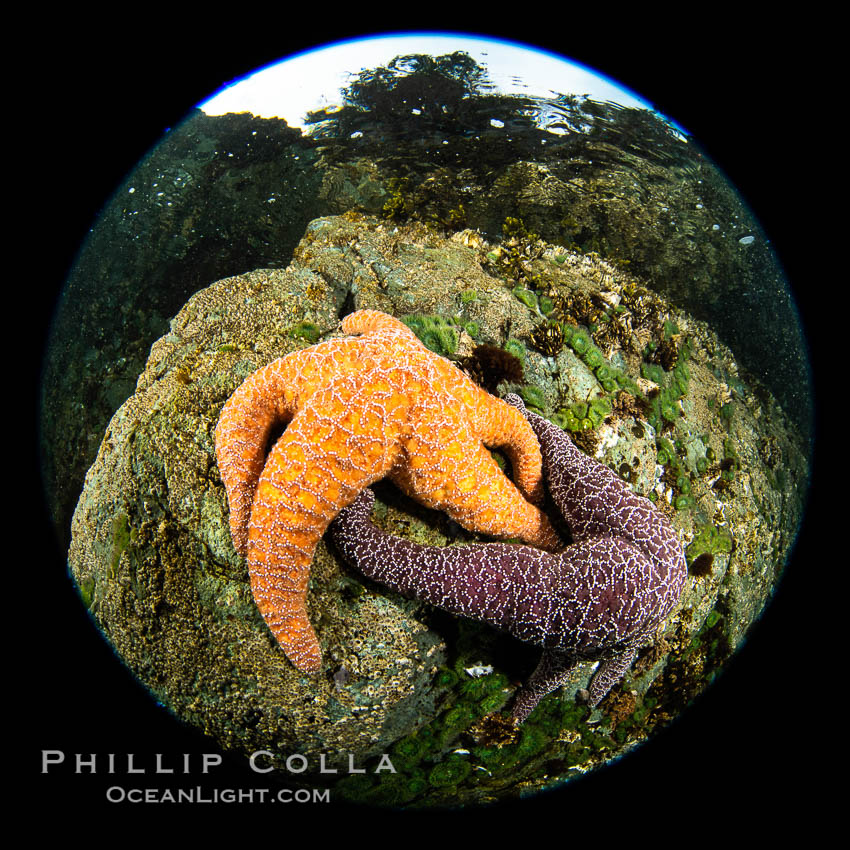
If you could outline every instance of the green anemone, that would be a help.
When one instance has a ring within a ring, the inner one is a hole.
[[[576,353],[580,355],[584,354],[588,349],[591,344],[590,339],[587,333],[581,329],[577,329],[571,336],[569,340],[569,344]]]
[[[472,768],[468,760],[463,758],[455,757],[451,757],[436,765],[431,771],[428,776],[428,781],[434,788],[444,788],[456,785],[464,780],[470,773]]]

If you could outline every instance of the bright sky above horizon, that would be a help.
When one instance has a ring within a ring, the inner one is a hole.
[[[199,106],[210,115],[247,111],[257,116],[284,118],[290,126],[303,128],[307,112],[341,103],[340,93],[361,70],[387,64],[395,56],[413,53],[440,55],[462,50],[487,68],[490,80],[500,93],[550,96],[554,93],[584,95],[600,101],[612,101],[625,106],[653,109],[652,105],[627,88],[595,71],[568,59],[527,45],[462,34],[424,32],[374,37],[336,43],[286,58],[227,85]]]

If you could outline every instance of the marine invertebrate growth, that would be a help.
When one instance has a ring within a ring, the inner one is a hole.
[[[305,609],[309,570],[316,545],[333,517],[366,486],[387,476],[406,493],[429,507],[444,511],[467,529],[504,537],[517,537],[543,547],[554,548],[560,540],[544,514],[534,505],[543,495],[540,453],[534,433],[519,411],[483,391],[448,361],[428,350],[402,322],[378,311],[359,311],[344,318],[341,330],[353,336],[332,339],[279,359],[251,375],[224,405],[215,432],[216,454],[229,501],[231,534],[235,549],[247,558],[253,596],[265,620],[291,661],[306,673],[320,669],[321,651]],[[516,486],[503,474],[485,446],[500,448],[510,457],[515,473]],[[265,460],[266,446],[273,426],[289,423]]]
[[[606,467],[581,453],[563,430],[526,409],[518,396],[508,395],[507,400],[525,414],[540,441],[546,480],[554,500],[570,527],[574,542],[556,555],[527,546],[495,543],[443,548],[418,545],[381,531],[368,519],[374,496],[367,489],[333,521],[332,535],[344,558],[366,575],[398,591],[462,615],[505,629],[517,638],[544,647],[539,665],[513,702],[510,714],[521,723],[542,698],[564,682],[577,661],[592,659],[601,661],[589,685],[589,704],[594,707],[622,677],[642,644],[649,641],[680,598],[687,572],[681,543],[666,518],[646,499],[636,495]]]

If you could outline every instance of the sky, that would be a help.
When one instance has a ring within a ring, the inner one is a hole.
[[[199,106],[209,115],[246,111],[260,117],[282,117],[290,126],[303,128],[307,112],[340,104],[339,94],[361,70],[387,64],[394,56],[414,53],[441,55],[462,50],[487,67],[490,80],[501,93],[548,97],[554,93],[588,95],[594,100],[613,101],[622,105],[650,109],[651,105],[633,92],[601,74],[566,58],[525,45],[469,36],[434,33],[420,33],[409,35],[393,35],[342,42],[288,58],[229,84]]]

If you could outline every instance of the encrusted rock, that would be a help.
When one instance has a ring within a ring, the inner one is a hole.
[[[588,365],[586,345],[545,356],[529,343],[533,330],[546,321],[580,322],[580,317],[556,312],[544,317],[512,294],[513,283],[481,259],[492,248],[482,239],[449,239],[421,225],[398,225],[350,213],[311,221],[287,270],[258,270],[217,282],[191,297],[153,348],[134,392],[109,425],[75,513],[69,561],[84,600],[125,663],[165,706],[230,750],[304,754],[314,765],[320,752],[331,766],[380,755],[421,726],[438,722],[444,696],[460,701],[445,716],[471,726],[458,678],[468,666],[492,666],[499,674],[503,646],[487,629],[443,628],[425,605],[403,599],[361,578],[321,542],[313,566],[307,606],[327,660],[323,673],[304,676],[289,663],[263,622],[251,595],[245,563],[234,552],[228,530],[226,498],[216,464],[212,434],[222,405],[247,374],[278,357],[337,331],[339,316],[355,309],[376,308],[395,315],[435,314],[456,322],[466,349],[474,342],[503,346],[510,340],[524,358],[526,380],[550,417],[570,406],[581,406],[604,394],[597,365]],[[683,680],[697,682],[691,642],[708,629],[721,630],[728,652],[737,646],[774,588],[800,516],[800,497],[782,481],[805,481],[805,458],[777,406],[739,381],[733,358],[707,327],[663,305],[681,336],[692,339],[685,395],[676,402],[675,421],[659,420],[660,435],[640,417],[650,402],[636,398],[654,381],[639,382],[640,358],[631,347],[604,349],[610,371],[634,381],[602,420],[581,434],[581,444],[669,513],[686,546],[694,539],[718,542],[708,571],[695,571],[657,649],[639,659],[627,688],[638,702],[655,682],[656,702],[686,703]],[[532,263],[540,293],[552,293],[557,304],[583,303],[593,294],[643,336],[658,331],[657,317],[624,312],[626,277],[601,261],[545,248]],[[380,521],[398,533],[432,544],[473,539],[441,515],[426,511],[383,484],[378,497],[389,506]],[[587,682],[589,666],[556,699],[570,700]],[[449,746],[463,728],[446,721],[436,739]],[[512,774],[486,793],[510,787],[521,777]],[[675,681],[664,677],[674,658],[679,666]],[[564,735],[551,737],[551,747],[566,747]],[[733,408],[728,400],[730,381],[735,387]],[[669,383],[672,373],[652,373]],[[538,781],[526,772],[522,783]],[[707,526],[723,529],[712,537]]]

